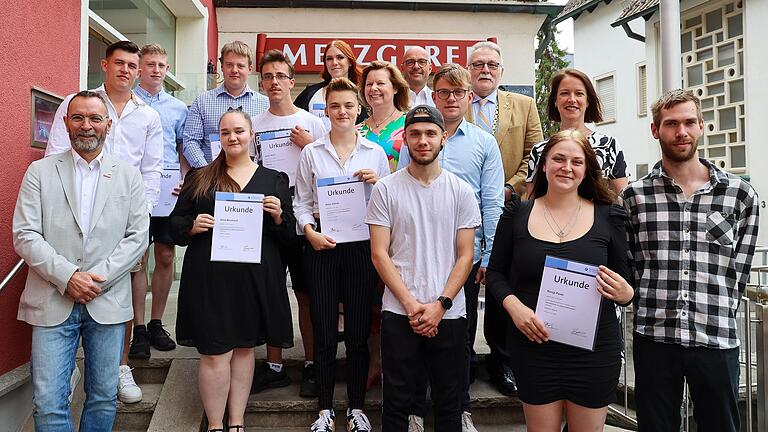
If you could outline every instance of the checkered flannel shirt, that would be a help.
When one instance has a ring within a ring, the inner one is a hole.
[[[208,164],[212,159],[210,143],[210,135],[219,133],[218,123],[220,118],[228,109],[239,107],[253,119],[269,108],[269,101],[267,97],[253,90],[247,85],[242,94],[236,97],[229,94],[223,84],[216,88],[205,92],[198,96],[190,107],[186,120],[183,136],[183,154],[193,168],[199,168]]]
[[[722,171],[702,159],[709,170],[710,180],[686,200],[682,189],[663,171],[660,161],[646,177],[630,184],[620,195],[630,216],[627,230],[631,264],[634,268],[635,300],[634,331],[658,342],[676,344],[688,347],[699,346],[723,349],[738,347],[736,312],[748,279],[758,233],[758,197],[754,189],[741,178]]]

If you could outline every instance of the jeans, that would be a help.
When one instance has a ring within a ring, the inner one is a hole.
[[[680,408],[682,400],[683,378],[687,380],[694,409],[693,413],[699,432],[739,432],[739,415],[737,403],[739,376],[738,348],[722,349],[703,347],[684,347],[680,345],[660,343],[635,333],[633,350],[636,378],[636,390],[635,395],[637,408],[638,432],[676,432],[680,431],[681,417]]]
[[[70,384],[71,375],[75,365],[75,357],[81,336],[84,352],[84,385],[86,397],[80,422],[79,432],[110,432],[115,418],[119,367],[123,345],[125,324],[99,324],[91,318],[85,305],[75,304],[69,317],[62,324],[50,327],[32,326],[31,372],[34,395],[33,400],[33,414],[36,432],[59,432],[74,431],[68,398],[71,391]]]

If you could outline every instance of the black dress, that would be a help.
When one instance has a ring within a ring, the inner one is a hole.
[[[270,214],[264,213],[261,264],[214,262],[210,260],[212,237],[212,230],[192,236],[189,232],[197,215],[203,213],[214,215],[214,195],[212,190],[205,198],[191,199],[189,188],[184,188],[171,215],[171,234],[178,245],[188,245],[184,259],[179,291],[176,333],[178,343],[185,346],[195,346],[200,354],[211,355],[223,354],[235,348],[247,348],[267,343],[272,346],[288,348],[293,346],[292,318],[278,246],[295,239],[295,223],[286,174],[260,166],[243,189],[242,193],[259,193],[280,198],[282,210],[282,224],[276,225]],[[187,179],[198,174],[198,170],[188,173]]]
[[[508,294],[515,294],[523,304],[535,311],[546,255],[597,265],[605,265],[629,281],[625,224],[626,212],[618,206],[594,205],[594,223],[590,230],[580,238],[560,243],[554,243],[533,238],[528,229],[528,223],[533,205],[533,200],[521,203],[517,201],[508,203],[498,224],[487,273],[488,288],[500,303]],[[613,302],[603,298],[594,352],[551,341],[540,344],[531,341],[509,320],[512,329],[508,332],[513,371],[519,388],[520,399],[525,403],[537,405],[566,400],[590,408],[601,408],[614,402],[620,370],[621,332]]]

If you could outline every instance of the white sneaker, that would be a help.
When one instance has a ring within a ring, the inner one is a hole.
[[[372,427],[369,420],[362,410],[358,409],[351,409],[347,408],[347,432],[368,432],[372,431]]]
[[[311,425],[310,432],[333,432],[335,428],[334,411],[325,409],[319,412],[318,419]]]
[[[81,378],[81,373],[77,365],[74,366],[70,380],[70,390],[68,398],[69,403],[71,404],[76,386],[77,386]]]
[[[130,367],[126,365],[120,365],[119,370],[118,395],[119,400],[125,403],[136,403],[142,400],[142,392],[141,390],[134,380]]]
[[[424,425],[424,420],[422,417],[415,415],[409,415],[408,432],[425,432]]]
[[[472,420],[471,413],[466,411],[465,410],[462,414],[461,418],[462,424],[462,432],[478,432],[478,431],[475,427]]]

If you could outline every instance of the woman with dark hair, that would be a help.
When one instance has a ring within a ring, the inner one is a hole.
[[[544,146],[541,163],[537,165],[532,197],[523,203],[517,197],[508,203],[498,224],[487,273],[488,288],[510,316],[514,325],[510,333],[510,350],[516,354],[512,357],[512,366],[517,382],[528,429],[532,431],[556,432],[560,430],[563,410],[571,430],[602,430],[609,404],[614,401],[620,370],[621,333],[619,323],[614,312],[614,304],[625,305],[631,302],[635,291],[627,281],[629,275],[625,226],[626,212],[614,205],[615,195],[602,180],[601,168],[587,139],[578,131],[566,130],[553,135]],[[594,351],[550,341],[547,328],[535,313],[546,255],[598,266],[597,285],[602,298]]]
[[[556,74],[552,80],[550,93],[548,99],[548,116],[551,121],[559,122],[561,130],[571,129],[576,130],[586,137],[596,156],[604,178],[608,180],[609,188],[617,194],[628,184],[629,171],[623,151],[614,138],[598,131],[589,129],[585,123],[598,123],[603,121],[602,105],[596,92],[589,78],[582,72],[576,69],[565,69]],[[536,144],[532,147],[528,164],[528,172],[526,178],[528,194],[530,197],[537,165],[547,140]]]
[[[278,247],[295,239],[295,226],[287,175],[256,164],[250,160],[249,147],[254,137],[250,116],[241,110],[228,110],[219,121],[222,150],[212,164],[188,174],[176,205],[171,215],[171,234],[178,245],[188,246],[184,259],[179,291],[176,333],[178,344],[197,348],[200,354],[199,388],[210,431],[224,431],[224,410],[228,412],[228,430],[244,431],[244,413],[250,390],[254,367],[254,347],[266,343],[272,346],[287,348],[293,347],[292,319]],[[211,261],[212,230],[216,222],[214,212],[216,191],[262,194],[264,214],[260,264]]]
[[[358,125],[358,130],[363,137],[380,145],[386,152],[389,161],[391,173],[395,171],[403,141],[405,115],[410,105],[409,87],[401,73],[396,67],[389,63],[375,60],[363,69],[361,80],[360,95],[363,105],[369,110],[369,117],[362,123]]]
[[[375,184],[379,178],[390,174],[385,152],[377,145],[365,139],[356,132],[354,120],[360,110],[356,86],[344,77],[333,79],[326,88],[327,114],[331,124],[330,132],[302,150],[296,180],[294,207],[299,229],[303,232],[310,247],[305,248],[305,266],[311,301],[311,312],[315,346],[315,370],[319,394],[319,413],[310,430],[314,432],[331,432],[336,429],[333,399],[336,372],[335,363],[338,341],[337,323],[339,303],[343,304],[345,313],[346,383],[349,406],[344,420],[349,432],[370,432],[371,425],[363,411],[369,361],[367,341],[371,325],[372,302],[377,274],[371,260],[370,244],[369,240],[341,243],[336,243],[333,231],[324,231],[319,221],[317,179],[351,175],[369,184]]]
[[[350,45],[342,40],[333,40],[326,45],[324,52],[323,70],[321,74],[323,81],[319,83],[307,86],[295,99],[294,104],[299,107],[323,119],[326,129],[330,129],[330,124],[325,113],[325,94],[324,89],[333,78],[346,77],[356,85],[360,84],[361,68],[356,62],[356,58]],[[361,113],[356,122],[361,122],[365,119],[365,115]]]

